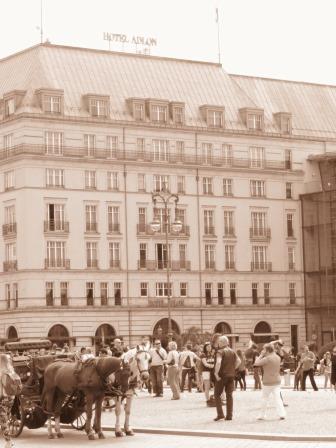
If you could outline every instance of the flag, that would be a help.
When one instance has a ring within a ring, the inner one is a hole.
[[[216,22],[217,24],[219,19],[218,8],[216,8],[216,9]]]

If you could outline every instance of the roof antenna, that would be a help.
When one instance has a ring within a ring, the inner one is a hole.
[[[218,61],[220,65],[221,63],[221,57],[220,40],[220,29],[219,14],[219,10],[217,6],[216,10],[216,14],[217,32],[217,37],[218,55]]]

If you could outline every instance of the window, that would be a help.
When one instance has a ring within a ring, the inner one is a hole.
[[[146,177],[145,179],[145,174],[141,173],[139,173],[138,176],[138,191],[141,192],[145,192],[146,190],[146,181],[145,183]]]
[[[292,199],[292,183],[288,182],[286,182],[286,199]]]
[[[232,179],[224,178],[223,181],[223,196],[224,196],[228,197],[233,196],[232,183]]]
[[[269,305],[270,303],[270,283],[264,283],[264,303],[265,305]]]
[[[19,298],[18,293],[18,283],[13,283],[13,296],[14,304],[14,308],[17,308],[18,306],[18,302]]]
[[[156,254],[157,268],[160,269],[166,269],[168,264],[168,257],[167,248],[166,244],[161,243],[157,243],[156,246]],[[168,249],[170,252],[170,245],[168,245]]]
[[[53,282],[46,282],[45,287],[46,306],[53,306],[54,304],[54,286]]]
[[[145,118],[145,108],[143,103],[138,102],[134,102],[133,109],[133,111],[134,119],[138,121],[143,121]]]
[[[120,243],[118,242],[110,242],[109,245],[110,268],[119,268],[120,266]]]
[[[163,123],[167,122],[167,106],[157,105],[152,105],[151,108],[151,117],[152,121]]]
[[[148,283],[146,282],[141,282],[140,285],[140,296],[143,297],[148,297]]]
[[[108,232],[113,233],[120,233],[120,208],[117,206],[108,206]]]
[[[138,158],[139,158],[143,159],[145,155],[145,139],[143,138],[137,138],[136,143],[136,150],[137,148]]]
[[[285,151],[285,169],[292,169],[292,155],[291,150],[287,149]]]
[[[43,111],[48,113],[59,114],[61,113],[62,103],[62,98],[61,96],[47,95],[43,95]]]
[[[231,166],[233,161],[232,145],[224,144],[222,146],[222,156],[223,164],[226,166]]]
[[[84,137],[84,146],[86,154],[86,156],[95,156],[96,136],[92,134],[85,134]]]
[[[185,194],[185,176],[177,176],[177,193],[180,194]]]
[[[181,221],[182,225],[184,226],[186,222],[186,210],[184,209],[178,208],[176,209],[175,210],[175,219]],[[184,230],[183,227],[181,231],[183,234]]]
[[[206,305],[211,305],[212,301],[212,283],[205,283],[205,293]]]
[[[251,196],[254,197],[264,197],[265,195],[265,181],[259,180],[251,180],[250,182]]]
[[[164,232],[165,230],[166,225],[168,225],[168,233],[170,230],[170,220],[171,222],[170,215],[170,209],[167,210],[167,220],[166,222],[165,209],[161,208],[155,208],[154,213],[155,211],[155,218],[159,220],[160,222],[160,227],[159,232]]]
[[[108,101],[104,99],[98,99],[90,98],[89,109],[92,116],[102,117],[106,117],[108,114]]]
[[[5,284],[5,296],[7,310],[11,308],[11,295],[10,284]]]
[[[13,146],[13,134],[6,134],[8,135],[4,135],[3,140],[3,144],[4,150],[8,150],[12,148]]]
[[[184,141],[176,141],[176,151],[177,161],[179,162],[183,162],[185,157],[184,158],[185,152],[185,148]]]
[[[96,189],[96,172],[92,170],[88,171],[85,171],[85,188],[88,189]]]
[[[289,294],[290,304],[295,304],[296,302],[296,286],[295,282],[290,282],[289,285]]]
[[[142,233],[146,231],[146,208],[142,207],[141,206],[138,210],[138,232]]]
[[[101,282],[100,285],[100,292],[101,306],[107,306],[108,304],[108,283],[106,282]]]
[[[288,267],[289,271],[294,271],[295,269],[295,247],[290,246],[289,248],[288,246]]]
[[[287,237],[291,238],[294,237],[293,219],[293,214],[291,213],[287,213],[287,218],[286,216],[287,224]]]
[[[217,287],[218,305],[224,305],[224,283],[219,283],[218,282]]]
[[[119,189],[119,179],[118,172],[108,172],[107,175],[108,190],[118,191]]]
[[[205,247],[205,268],[208,269],[215,269],[215,245],[210,244],[206,244]]]
[[[97,246],[97,242],[86,242],[87,265],[87,268],[98,268]]]
[[[140,259],[139,260],[139,268],[146,268],[147,266],[147,244],[145,243],[140,243],[139,252]]]
[[[5,210],[4,216],[5,220],[3,228],[3,235],[11,234],[16,233],[16,224],[15,211],[15,207],[16,206],[12,205],[10,206],[6,206],[4,212]]]
[[[7,117],[15,113],[15,99],[13,98],[9,98],[4,101],[4,113],[5,117]]]
[[[174,108],[173,106],[173,117],[174,123],[178,125],[182,125],[184,122],[184,107],[179,106],[175,106]]]
[[[156,192],[164,191],[165,192],[169,191],[169,176],[167,175],[154,175],[153,178],[153,190]]]
[[[86,294],[87,306],[93,306],[94,304],[94,283],[92,282],[86,282]]]
[[[187,267],[187,245],[185,244],[179,244],[179,258],[180,268],[182,269],[186,269]]]
[[[252,270],[266,270],[267,266],[266,258],[267,252],[267,247],[265,246],[253,246],[252,249]]]
[[[223,126],[224,119],[223,118],[223,111],[209,110],[208,109],[207,118],[207,123],[209,127],[222,128]]]
[[[284,134],[291,134],[292,128],[292,123],[291,114],[289,113],[279,112],[274,114],[275,119],[279,128],[281,133]]]
[[[97,232],[97,206],[95,205],[86,205],[85,208],[86,221],[85,226],[85,231],[88,232]]]
[[[46,186],[49,187],[64,187],[64,170],[62,169],[51,169],[47,168],[46,171]]]
[[[249,163],[251,168],[262,168],[264,165],[264,148],[260,147],[250,147],[249,150]]]
[[[213,179],[210,177],[203,177],[203,194],[213,195]]]
[[[234,250],[234,245],[225,245],[224,250],[225,248],[225,268],[226,270],[230,270],[235,269]]]
[[[66,266],[65,253],[65,242],[61,241],[47,241],[47,254],[46,267],[49,268],[65,268]]]
[[[67,306],[69,305],[68,300],[68,282],[60,282],[60,290],[61,306]]]
[[[236,287],[236,283],[230,283],[230,301],[231,305],[235,305],[236,303],[237,294]]]
[[[257,305],[258,303],[258,283],[252,283],[252,303],[253,305]]]
[[[224,210],[224,236],[228,237],[229,236],[234,236],[235,232],[234,225],[234,211]]]
[[[107,144],[108,156],[111,158],[117,158],[118,148],[118,137],[116,136],[107,136]]]
[[[212,144],[210,143],[202,143],[202,163],[205,164],[211,164],[212,162]]]
[[[261,114],[256,114],[248,113],[247,116],[247,125],[248,129],[255,130],[261,130],[263,126],[263,118]]]
[[[169,152],[168,141],[166,140],[158,140],[156,139],[152,141],[152,145],[153,151],[154,161],[168,161],[169,159]]]
[[[15,186],[15,174],[14,170],[9,170],[11,171],[6,171],[4,174],[4,187],[5,191],[8,190],[13,189]]]
[[[212,210],[205,210],[203,211],[204,217],[204,234],[207,235],[215,235],[214,218],[214,211]]]
[[[65,209],[63,204],[47,204],[47,221],[45,230],[48,231],[65,231]]]
[[[169,286],[169,291],[168,290],[168,283],[166,282],[157,282],[156,285],[156,297],[167,297],[169,292],[169,294],[170,298],[172,294],[172,284],[170,281]]]
[[[251,212],[251,225],[252,223],[251,232],[251,236],[254,237],[263,237],[267,236],[266,225],[266,213],[264,212]]]
[[[187,283],[185,282],[181,282],[180,285],[180,297],[187,297]]]
[[[16,243],[6,243],[5,246],[5,263],[6,261],[9,265],[10,264],[16,263]],[[14,267],[13,265],[12,267]]]

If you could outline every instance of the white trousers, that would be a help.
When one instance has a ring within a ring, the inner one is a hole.
[[[262,402],[261,406],[260,415],[261,418],[265,418],[266,414],[267,407],[269,400],[269,399],[272,394],[275,404],[276,410],[280,418],[281,417],[285,417],[286,413],[284,407],[283,402],[281,398],[280,391],[280,385],[274,385],[270,386],[264,385],[262,387]]]

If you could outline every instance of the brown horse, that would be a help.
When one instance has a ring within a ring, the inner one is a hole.
[[[104,398],[108,377],[113,373],[115,383],[119,384],[122,393],[127,392],[130,372],[128,367],[125,368],[121,360],[114,357],[101,357],[88,360],[83,365],[78,374],[76,374],[78,366],[76,362],[55,361],[46,368],[44,375],[44,385],[42,395],[42,405],[46,413],[55,415],[55,427],[57,437],[64,437],[60,430],[60,416],[62,405],[66,396],[72,395],[75,391],[82,391],[85,396],[86,411],[87,417],[85,428],[89,440],[94,440],[94,435],[91,423],[94,403],[95,405],[95,410],[94,429],[99,438],[105,438],[101,428],[101,419],[102,403]],[[48,423],[48,430],[49,438],[53,438],[50,417]]]

